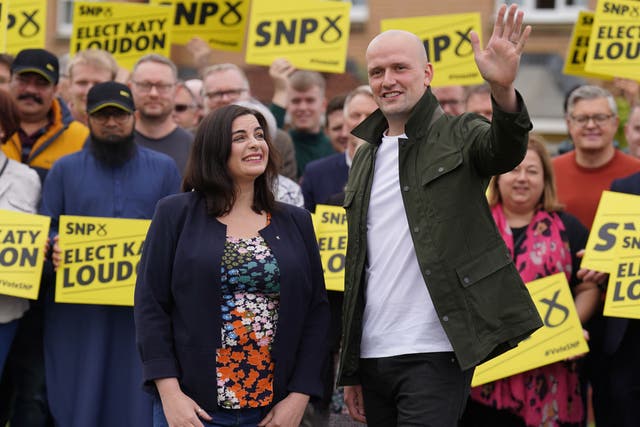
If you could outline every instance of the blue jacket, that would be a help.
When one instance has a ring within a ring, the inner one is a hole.
[[[349,170],[344,153],[337,153],[311,162],[307,164],[301,182],[301,186],[304,198],[304,206],[311,212],[315,212],[316,204],[325,204],[331,196],[343,192],[348,178]]]
[[[145,243],[136,286],[134,311],[138,346],[143,364],[143,378],[147,389],[155,393],[154,379],[176,377],[185,393],[210,412],[217,409],[215,350],[221,346],[221,316],[220,267],[226,236],[226,226],[206,213],[205,199],[198,191],[169,196],[158,203]],[[327,337],[329,321],[329,310],[320,258],[310,215],[304,209],[278,203],[269,225],[260,231],[279,263],[281,284],[279,315],[272,355],[275,364],[274,381],[274,405],[292,391],[320,397],[323,391],[322,368],[328,353]]]

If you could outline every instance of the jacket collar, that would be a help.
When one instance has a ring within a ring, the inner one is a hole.
[[[414,108],[405,126],[405,132],[409,138],[420,138],[425,135],[431,122],[431,118],[439,104],[432,92],[429,86]],[[372,144],[378,145],[381,140],[381,136],[388,127],[388,123],[381,110],[379,108],[369,116],[352,131],[353,135],[362,139]]]

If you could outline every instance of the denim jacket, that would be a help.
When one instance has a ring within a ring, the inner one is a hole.
[[[535,306],[515,267],[491,216],[485,193],[490,177],[511,170],[521,162],[527,150],[528,131],[532,128],[526,108],[518,93],[519,113],[502,112],[495,103],[492,124],[474,113],[453,117],[444,115],[429,88],[414,109],[405,127],[406,138],[399,141],[399,178],[402,197],[420,269],[438,315],[462,369],[468,369],[514,347],[542,325]],[[357,127],[352,133],[368,142],[355,153],[344,201],[348,222],[348,243],[346,261],[342,351],[339,378],[340,385],[360,384],[358,372],[364,305],[364,273],[367,261],[367,215],[376,153],[388,123],[379,109]]]

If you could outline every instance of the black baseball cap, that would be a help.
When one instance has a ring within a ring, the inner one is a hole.
[[[133,113],[135,109],[133,98],[130,90],[126,85],[113,81],[109,81],[94,85],[87,94],[87,113],[92,114],[106,107],[114,107],[119,108],[129,113]]]
[[[11,66],[11,72],[19,74],[31,72],[39,74],[53,84],[57,84],[59,79],[59,63],[57,57],[47,50],[41,49],[24,49],[17,54]]]

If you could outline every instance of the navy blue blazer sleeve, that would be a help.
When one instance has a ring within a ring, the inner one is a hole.
[[[178,236],[178,229],[175,219],[175,213],[168,202],[172,197],[168,197],[158,202],[151,224],[146,237],[139,267],[134,297],[134,313],[137,344],[143,366],[143,378],[146,383],[158,378],[179,377],[180,372],[174,351],[174,338],[172,332],[171,312],[173,303],[171,289],[172,272],[174,255]]]

